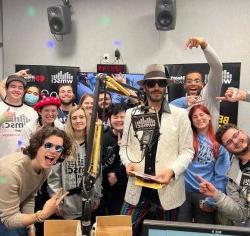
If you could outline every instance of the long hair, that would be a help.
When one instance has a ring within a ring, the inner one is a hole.
[[[191,122],[191,126],[193,131],[193,145],[195,152],[195,157],[197,156],[199,147],[198,135],[198,131],[197,130],[193,124],[192,118],[195,111],[196,111],[199,109],[211,117],[211,115],[209,111],[206,106],[202,105],[203,104],[200,104],[193,106],[190,110],[188,115]],[[211,118],[208,125],[207,138],[211,141],[213,149],[213,154],[216,160],[218,157],[219,149],[219,145],[217,141],[216,140],[213,126],[212,125]]]
[[[79,102],[78,106],[82,106],[82,105],[86,98],[91,97],[93,100],[94,102],[94,95],[89,93],[85,93],[81,98]]]
[[[87,144],[87,140],[89,132],[90,122],[90,116],[86,109],[80,106],[74,106],[69,112],[65,127],[65,131],[70,138],[72,142],[72,147],[71,152],[72,150],[71,156],[75,159],[77,155],[77,151],[78,145],[76,139],[75,132],[72,126],[71,117],[74,112],[78,110],[82,110],[83,111],[86,118],[86,127],[84,131],[83,132],[85,143],[85,147]]]

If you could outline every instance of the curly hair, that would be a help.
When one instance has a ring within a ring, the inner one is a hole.
[[[215,136],[216,136],[216,139],[219,144],[224,145],[222,141],[222,138],[226,131],[231,128],[236,129],[238,130],[237,126],[235,124],[229,123],[227,124],[226,124],[218,128],[218,129]]]
[[[45,139],[46,139],[51,136],[55,136],[60,137],[63,139],[63,146],[64,148],[60,158],[59,162],[62,161],[70,155],[71,150],[71,146],[72,144],[70,139],[66,133],[64,133],[66,132],[55,127],[47,126],[45,126],[33,134],[30,139],[29,146],[26,147],[23,151],[24,154],[29,156],[31,159],[35,159],[36,156],[39,148],[44,144]]]

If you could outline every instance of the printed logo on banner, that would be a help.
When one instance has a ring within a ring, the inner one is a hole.
[[[231,84],[233,76],[229,71],[225,70],[223,70],[222,73],[222,83],[225,84]],[[175,83],[176,84],[183,84],[184,82],[185,76],[171,76],[171,81]],[[205,74],[204,77],[204,79],[205,85],[208,81],[208,74]]]
[[[43,75],[34,75],[36,76],[32,75],[29,75],[24,77],[25,78],[27,82],[32,82],[43,83],[46,79],[47,78]]]
[[[222,75],[222,80],[223,84],[231,84],[231,83],[233,76],[231,73],[226,70],[223,70]]]
[[[74,76],[72,75],[68,72],[64,73],[61,71],[60,70],[57,74],[53,75],[51,75],[51,83],[59,84],[63,83],[67,84],[71,84],[73,82]]]

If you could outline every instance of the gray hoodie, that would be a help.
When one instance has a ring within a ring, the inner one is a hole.
[[[227,186],[227,190],[226,188],[227,195],[221,192],[219,192],[218,196],[215,198],[217,206],[218,206],[219,210],[223,212],[229,219],[234,221],[235,225],[244,226],[250,226],[250,207],[248,201],[247,203],[247,199],[246,192],[247,192],[246,188],[240,185],[242,176],[242,172],[239,166],[239,160],[238,158],[234,156],[232,162],[232,164],[228,173],[229,180]]]
[[[67,190],[79,187],[81,182],[84,171],[86,154],[85,144],[83,144],[78,146],[77,158],[73,158],[66,160],[62,163],[55,165],[50,173],[47,181],[48,183],[48,191],[51,196],[60,188],[64,188],[64,190]],[[60,208],[62,212],[62,217],[65,219],[75,219],[82,216],[82,194],[74,194],[65,197],[63,203]],[[94,193],[92,199],[92,203],[97,203],[100,201],[102,188],[101,183],[101,178],[99,177],[96,181],[94,188]]]

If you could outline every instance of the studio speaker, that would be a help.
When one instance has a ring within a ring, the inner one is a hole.
[[[52,6],[47,8],[48,19],[50,30],[52,34],[61,35],[67,34],[70,33],[71,27],[71,19],[70,8],[67,6],[62,5],[58,5],[56,6]]]
[[[158,30],[163,31],[167,31],[175,29],[176,21],[176,0],[156,0],[155,17],[155,25],[157,29]]]

